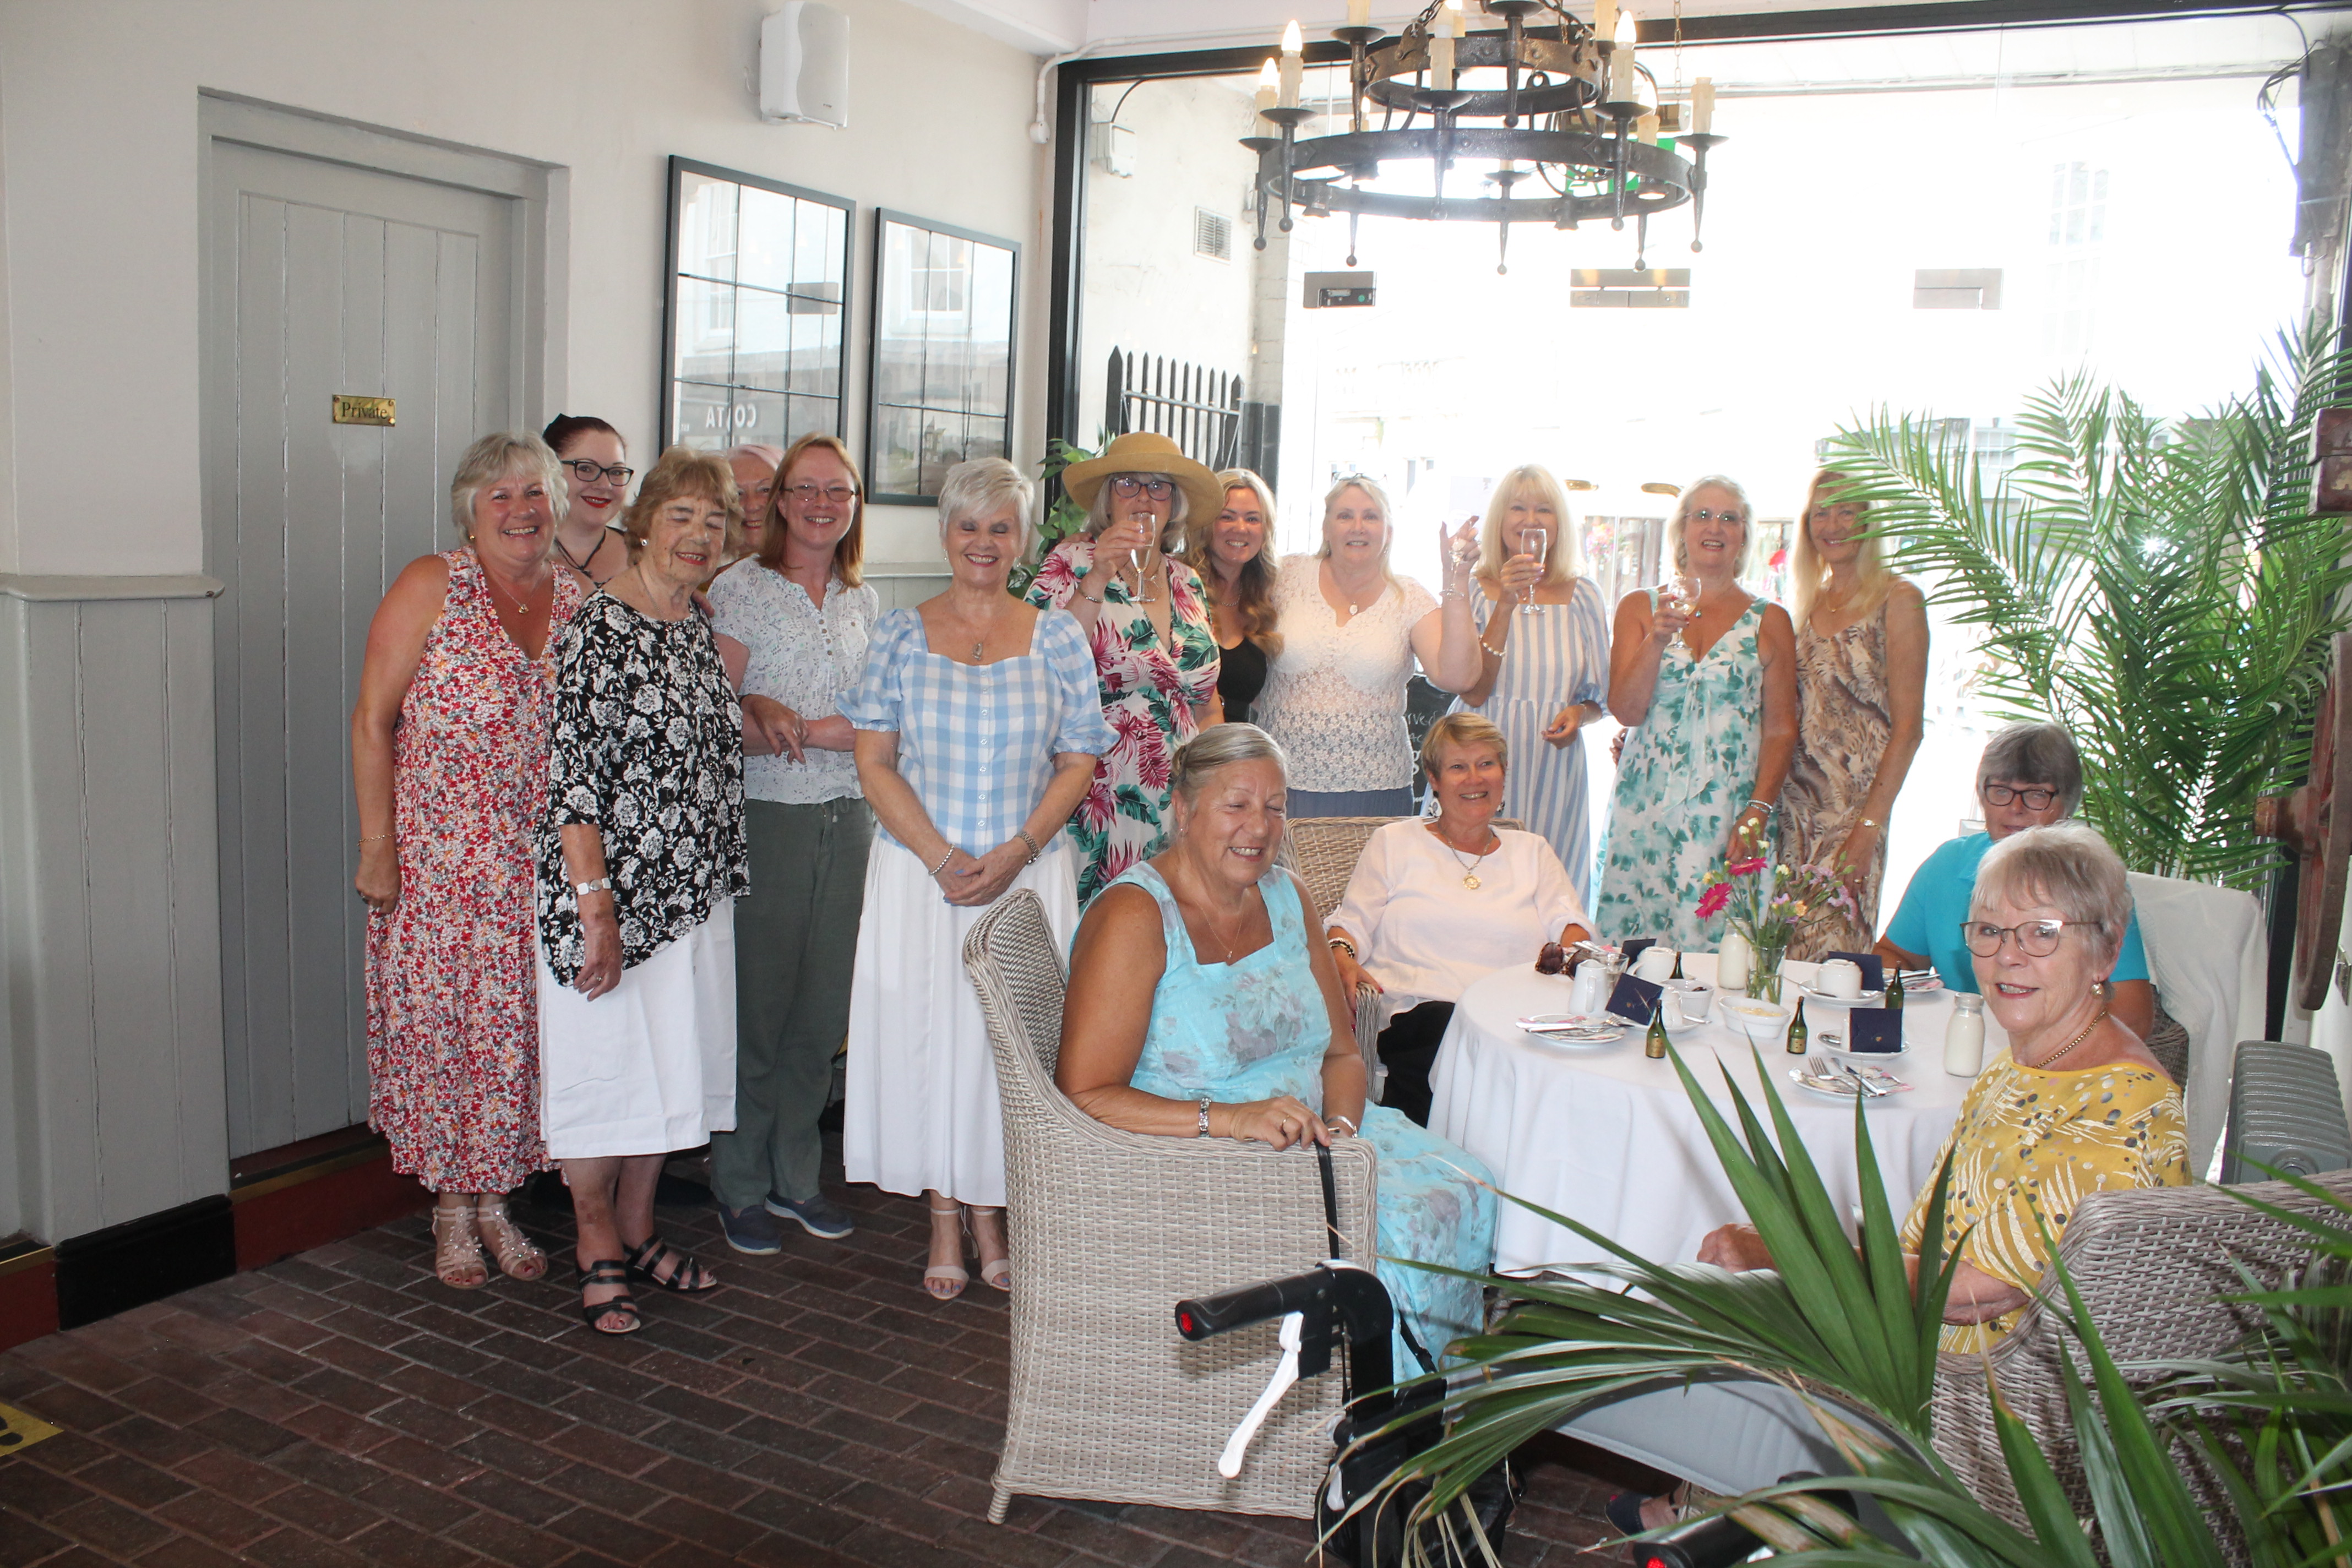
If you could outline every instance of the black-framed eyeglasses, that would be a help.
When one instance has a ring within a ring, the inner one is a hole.
[[[819,498],[836,506],[845,504],[858,495],[857,489],[850,486],[839,484],[821,487],[808,481],[785,487],[783,493],[794,502],[803,505],[814,504]]]
[[[582,483],[594,483],[603,479],[614,484],[625,486],[635,471],[630,467],[618,465],[607,467],[587,459],[562,459],[562,465],[572,472]]]
[[[2024,922],[2013,927],[2000,927],[1988,922],[1972,921],[1961,922],[1962,936],[1970,952],[1979,957],[1992,958],[2000,952],[2003,940],[2013,935],[2021,953],[2032,958],[2048,957],[2056,951],[2068,922],[2062,920],[2043,920]]]
[[[1119,496],[1131,497],[1144,492],[1156,500],[1168,499],[1175,489],[1173,481],[1166,478],[1121,475],[1113,478],[1110,482],[1113,491]]]
[[[1981,792],[1986,802],[1995,805],[2006,805],[2021,801],[2031,810],[2041,810],[2048,808],[2057,797],[2058,793],[2054,788],[2037,786],[2021,788],[1997,784],[1987,784],[1982,786]]]

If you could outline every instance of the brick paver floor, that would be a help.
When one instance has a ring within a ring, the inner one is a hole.
[[[178,1568],[243,1562],[285,1568],[363,1564],[660,1565],[1125,1564],[1301,1563],[1312,1555],[1303,1521],[1018,1499],[1004,1527],[985,1521],[1006,1385],[1006,1300],[976,1281],[961,1300],[935,1306],[917,1288],[926,1234],[919,1204],[849,1188],[860,1230],[838,1244],[792,1234],[782,1256],[751,1260],[724,1248],[712,1213],[664,1211],[665,1231],[723,1269],[727,1288],[699,1300],[639,1289],[648,1325],[631,1339],[596,1337],[581,1324],[569,1279],[565,1215],[517,1205],[559,1264],[549,1281],[459,1293],[432,1279],[423,1215],[0,1355],[0,1398],[65,1429],[62,1435],[0,1459],[0,1568],[117,1563]],[[1615,1552],[1580,1555],[1613,1533],[1600,1520],[1603,1456],[1563,1445],[1528,1456],[1528,1489],[1503,1556],[1515,1568],[1616,1562]]]

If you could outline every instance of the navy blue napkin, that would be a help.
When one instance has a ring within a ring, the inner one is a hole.
[[[1663,985],[1636,977],[1629,973],[1622,976],[1604,1010],[1612,1016],[1633,1024],[1646,1026],[1657,1010],[1664,990]]]
[[[1628,941],[1622,944],[1622,952],[1628,969],[1643,951],[1657,944],[1657,938],[1635,938]]]
[[[1885,984],[1885,967],[1882,958],[1878,954],[1849,952],[1831,952],[1822,955],[1822,962],[1838,959],[1853,962],[1860,969],[1862,988],[1867,991],[1882,990]]]
[[[1895,1054],[1903,1051],[1902,1014],[1879,1008],[1855,1008],[1849,1011],[1847,1049],[1858,1053]]]

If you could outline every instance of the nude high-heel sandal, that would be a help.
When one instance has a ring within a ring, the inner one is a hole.
[[[964,1205],[956,1205],[946,1207],[930,1206],[929,1212],[935,1215],[958,1215],[958,1262],[950,1265],[929,1265],[922,1277],[923,1289],[933,1300],[944,1302],[960,1296],[968,1284],[970,1277],[961,1262],[966,1228],[962,1217]]]

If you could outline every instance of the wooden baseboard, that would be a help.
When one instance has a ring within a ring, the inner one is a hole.
[[[259,1268],[411,1213],[429,1204],[430,1196],[415,1178],[394,1173],[388,1150],[381,1137],[362,1128],[347,1130],[362,1137],[337,1134],[239,1160],[231,1195],[236,1221],[236,1261],[239,1271]]]

